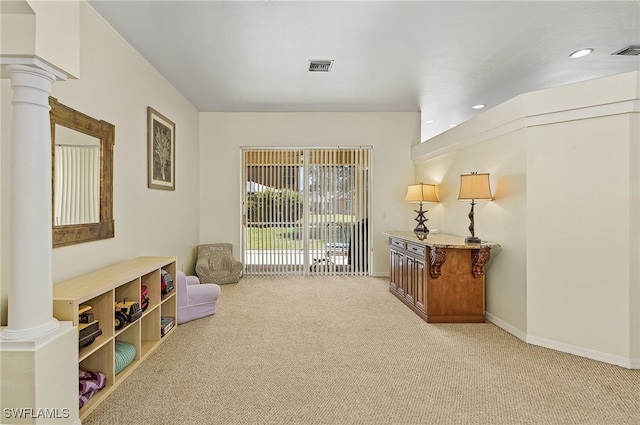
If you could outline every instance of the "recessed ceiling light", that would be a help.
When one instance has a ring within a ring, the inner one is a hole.
[[[485,105],[483,104],[477,104],[472,106],[472,109],[481,109],[485,107]]]
[[[594,49],[592,48],[584,48],[586,49],[582,49],[575,51],[572,53],[570,55],[571,58],[579,58],[588,55],[594,51]]]
[[[449,127],[455,127],[459,124],[450,124]]]
[[[427,124],[431,124],[435,122],[435,120],[426,120],[425,123]]]

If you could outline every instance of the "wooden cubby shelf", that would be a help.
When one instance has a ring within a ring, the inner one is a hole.
[[[71,321],[76,328],[79,323],[79,314],[80,306],[90,306],[94,320],[98,320],[102,332],[91,344],[79,348],[79,368],[90,371],[104,373],[107,378],[105,387],[96,393],[80,410],[80,420],[85,419],[100,403],[112,391],[169,335],[175,330],[177,314],[177,298],[175,284],[177,278],[176,257],[141,257],[123,262],[53,285],[53,311],[56,318],[62,321]],[[149,303],[139,319],[116,331],[114,326],[115,303],[126,299],[130,301],[140,301],[142,285],[147,287]],[[126,342],[133,345],[136,350],[135,359],[124,369],[115,375],[115,346],[117,341]],[[163,295],[161,291],[161,270],[168,272],[174,280],[174,289]],[[161,338],[161,320],[163,316],[174,317],[174,326],[165,336]]]

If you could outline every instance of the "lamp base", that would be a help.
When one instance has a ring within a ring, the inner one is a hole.
[[[426,239],[429,233],[429,230],[425,227],[416,227],[413,231],[416,236],[419,240],[423,240]]]
[[[469,236],[465,238],[465,243],[470,244],[479,244],[481,243],[481,239],[475,236]]]

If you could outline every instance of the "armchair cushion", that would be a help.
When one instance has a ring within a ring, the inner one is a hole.
[[[197,246],[196,274],[202,283],[213,283],[220,284],[235,283],[239,281],[243,271],[243,262],[237,261],[233,256],[231,243],[215,243],[213,244],[203,244]]]

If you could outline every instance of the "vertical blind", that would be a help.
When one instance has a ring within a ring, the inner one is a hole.
[[[245,188],[244,199],[244,260],[247,274],[368,274],[369,254],[369,242],[368,221],[370,206],[369,182],[370,178],[371,148],[352,148],[258,149],[243,149],[243,164]]]
[[[86,223],[95,223],[100,221],[100,146],[80,146],[56,145],[55,149],[54,204],[54,225],[66,225]]]

